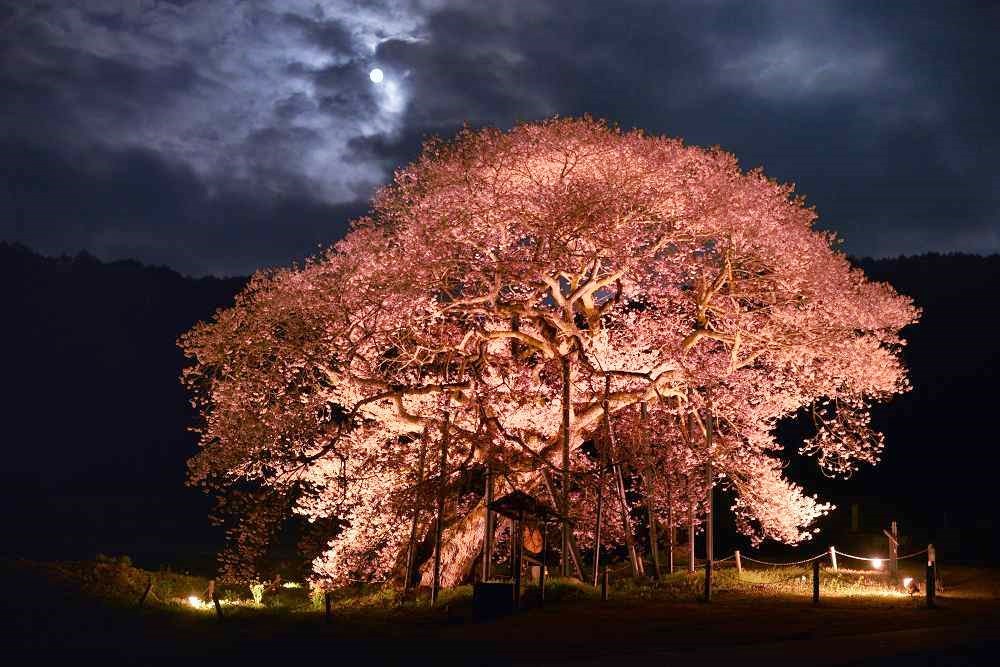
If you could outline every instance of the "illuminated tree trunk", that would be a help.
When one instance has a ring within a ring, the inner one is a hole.
[[[569,502],[569,488],[570,484],[569,469],[570,429],[570,370],[568,357],[564,356],[561,360],[562,365],[562,462],[561,511],[563,515],[562,530],[561,575],[565,577],[569,576],[570,570],[569,561],[570,545]]]
[[[413,584],[416,553],[416,537],[420,510],[422,502],[419,496],[422,490],[426,451],[426,432],[421,439],[421,444],[418,462],[417,491],[414,506],[408,545],[406,568],[405,572],[404,589],[408,591]]]
[[[437,505],[437,513],[435,525],[434,552],[433,577],[431,595],[432,604],[436,603],[440,589],[441,545],[444,518],[445,496],[445,491],[447,479],[447,453],[448,449],[450,413],[445,411],[441,437],[439,474],[440,478],[438,486]]]

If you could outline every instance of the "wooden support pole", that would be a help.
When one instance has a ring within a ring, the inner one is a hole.
[[[520,609],[522,569],[523,543],[523,524],[522,517],[520,517],[514,524],[514,560],[513,567],[514,597],[513,602],[515,611]]]
[[[561,358],[562,378],[562,430],[561,434],[562,446],[562,470],[560,511],[563,516],[560,572],[563,577],[568,577],[570,573],[569,553],[571,548],[570,543],[571,530],[568,518],[569,514],[569,496],[570,476],[569,472],[570,426],[571,393],[569,356],[565,356]]]
[[[603,507],[605,480],[605,474],[607,466],[606,446],[602,456],[601,466],[598,478],[598,493],[596,509],[596,517],[594,535],[593,578],[593,584],[595,588],[599,585],[599,571],[601,540],[601,534]]]
[[[927,561],[925,586],[926,590],[926,603],[928,608],[935,608],[936,580],[936,556],[933,544],[929,544],[927,550]]]
[[[602,601],[608,601],[609,575],[607,566],[603,567],[603,572],[601,580],[601,597]]]
[[[829,549],[832,567],[835,572],[838,571],[837,552],[835,546],[831,546]]]
[[[626,546],[632,568],[633,576],[641,576],[644,572],[641,559],[639,559],[634,538],[624,483],[622,468],[619,463],[614,463],[614,470],[617,494],[619,502],[621,517]]]
[[[332,624],[332,603],[333,593],[329,591],[324,593],[325,613],[325,624]]]
[[[450,412],[445,411],[443,420],[441,437],[439,471],[439,482],[437,492],[437,501],[434,542],[434,555],[431,597],[431,605],[436,604],[440,590],[441,542],[443,529],[445,502],[445,491],[447,479],[447,456],[450,430],[449,426],[450,418]]]
[[[657,581],[661,579],[661,574],[655,505],[653,475],[653,465],[648,465],[644,474],[649,538],[649,545],[652,559],[653,579]],[[640,405],[640,438],[646,438],[651,461],[653,456],[652,438],[648,429],[648,405],[643,401]]]
[[[546,568],[548,549],[548,524],[544,523],[541,524],[542,538],[542,547],[539,580],[540,600],[543,605],[545,601]]]
[[[690,481],[688,478],[687,484],[689,503],[688,509],[689,519],[688,542],[689,557],[688,566],[688,571],[693,574],[696,568],[695,547],[695,515],[694,504],[690,494]]]
[[[621,465],[617,460],[618,452],[615,439],[614,431],[611,424],[608,398],[610,390],[610,384],[609,376],[605,375],[605,393],[603,403],[604,421],[607,438],[607,455],[612,462],[612,470],[614,477],[615,490],[619,501],[620,511],[627,551],[632,566],[633,576],[640,576],[643,572],[643,564],[636,551],[634,536],[632,530]]]
[[[661,571],[659,554],[656,516],[654,511],[652,499],[647,497],[647,508],[649,527],[649,537],[653,571],[652,573],[653,579],[657,581],[661,579]]]
[[[515,534],[516,530],[515,521],[513,518],[508,518],[509,530],[509,545],[508,566],[510,579],[513,580],[514,574],[514,565],[516,558],[516,539]]]
[[[569,536],[569,550],[570,563],[575,573],[582,582],[584,575],[582,561],[576,541],[575,537],[571,529]],[[552,501],[553,507],[558,507],[561,503],[559,495],[556,492],[552,478],[547,469],[542,469],[541,473],[543,482],[547,493]]]
[[[674,523],[673,508],[672,483],[668,475],[667,480],[667,544],[668,548],[667,559],[668,574],[672,575],[675,569],[674,554],[676,531]]]
[[[737,577],[741,578],[742,574],[742,570],[741,555],[739,550],[735,550],[734,554],[735,558],[735,563],[737,571]]]
[[[706,603],[711,602],[712,594],[713,566],[713,562],[711,559],[707,559],[705,565],[705,571],[704,592],[703,599]]]
[[[818,558],[812,562],[813,592],[813,604],[818,604],[820,599],[820,565]]]
[[[411,521],[411,528],[409,537],[404,585],[404,591],[409,591],[412,587],[415,576],[416,558],[416,541],[420,510],[423,504],[420,494],[423,485],[426,451],[427,442],[426,433],[421,436],[421,444],[418,457],[417,496],[414,502],[413,515]]]
[[[713,518],[714,506],[714,474],[711,460],[714,431],[714,419],[710,408],[706,418],[706,463],[705,468],[707,489],[706,494],[706,530],[705,534],[706,552],[706,559],[710,562],[714,560],[714,522]]]
[[[494,479],[492,467],[487,467],[485,485],[485,492],[486,514],[484,530],[482,574],[482,581],[489,581],[492,577],[492,558],[494,547],[495,519],[495,515],[490,506],[494,500]]]

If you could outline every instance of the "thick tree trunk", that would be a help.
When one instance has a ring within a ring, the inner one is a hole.
[[[486,515],[484,503],[480,502],[468,513],[443,531],[441,551],[441,567],[440,582],[442,587],[456,586],[468,577],[475,562],[482,552],[482,544]],[[578,429],[586,429],[592,425],[597,426],[596,422],[607,414],[609,406],[603,404],[599,410],[589,410],[581,414],[576,414],[570,425]],[[532,488],[545,479],[540,471],[515,474],[517,488]],[[421,585],[430,587],[432,582],[432,561],[427,561],[419,567],[421,575]],[[578,568],[582,579],[578,551],[574,551],[575,540],[570,532],[570,554],[573,566]],[[557,507],[561,505],[561,496],[553,500],[553,505]],[[656,399],[655,392],[651,388],[648,400]],[[664,391],[669,395],[677,395],[661,387],[659,391]],[[561,437],[558,444],[562,446]]]

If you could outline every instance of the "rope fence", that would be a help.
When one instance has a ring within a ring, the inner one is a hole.
[[[800,565],[831,556],[831,550],[826,550],[812,557],[796,561],[782,562],[775,562],[756,559],[741,553],[740,560],[764,565],[778,567]],[[871,563],[888,561],[888,557],[865,557],[852,554],[834,548],[835,555]],[[928,549],[927,548],[902,556],[898,556],[895,560],[903,560],[919,556],[928,553]],[[725,558],[716,559],[715,562],[723,562],[735,558],[735,553]]]
[[[806,564],[824,557],[828,556],[830,552],[826,551],[813,557],[797,561],[789,562],[783,562],[779,563],[759,560],[752,558],[741,553],[741,560],[747,561],[764,565],[776,567],[790,566]]]
[[[890,554],[889,558],[860,556],[842,551],[833,546],[811,557],[793,561],[781,562],[762,560],[745,555],[738,550],[732,554],[723,558],[706,560],[705,565],[705,583],[704,602],[711,601],[712,573],[714,565],[734,559],[738,576],[742,577],[744,563],[752,563],[774,568],[803,566],[812,563],[812,595],[814,604],[818,604],[820,599],[820,559],[830,558],[833,571],[839,571],[837,556],[872,564],[874,569],[881,570],[884,563],[890,563],[889,573],[896,576],[899,561],[927,554],[927,565],[925,587],[928,608],[933,608],[935,604],[935,597],[939,588],[935,550],[933,546],[901,556],[896,555],[895,548],[897,543],[893,541],[890,545]],[[795,580],[806,580],[806,574],[795,574],[772,582],[761,582],[753,585],[758,586],[772,586]],[[905,577],[903,586],[912,594],[919,591],[912,577]],[[895,523],[890,538],[895,538]]]

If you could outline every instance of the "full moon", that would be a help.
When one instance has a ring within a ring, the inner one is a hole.
[[[370,80],[374,83],[380,83],[383,81],[384,75],[383,71],[379,68],[375,68],[370,71],[369,76]]]

